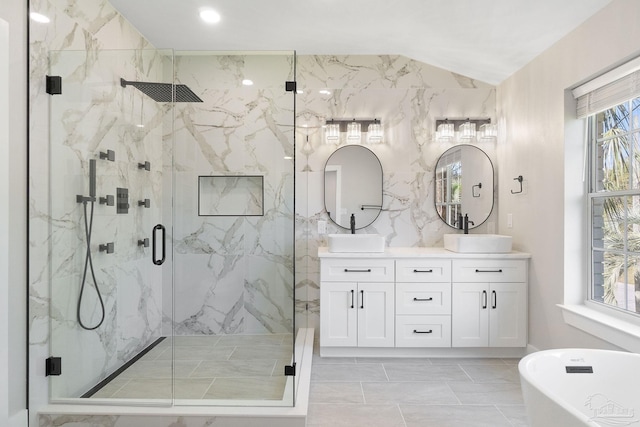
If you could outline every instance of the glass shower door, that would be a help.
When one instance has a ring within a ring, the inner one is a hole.
[[[184,83],[203,99],[203,103],[177,103],[175,108],[174,185],[174,224],[175,296],[174,329],[176,367],[196,357],[200,363],[183,382],[191,387],[178,387],[182,380],[177,375],[175,396],[177,404],[253,406],[293,406],[293,376],[285,375],[285,366],[293,366],[294,318],[294,140],[295,92],[286,90],[285,81],[295,81],[295,56],[293,52],[263,53],[175,52],[175,82]]]
[[[52,93],[50,99],[50,186],[49,239],[50,265],[51,367],[61,366],[61,374],[50,376],[52,401],[81,398],[88,403],[97,399],[130,399],[137,402],[150,399],[149,403],[171,404],[173,396],[173,367],[171,342],[172,284],[170,227],[164,231],[155,224],[171,224],[171,143],[173,112],[172,102],[157,102],[127,82],[143,80],[171,84],[173,53],[154,50],[102,50],[97,52],[75,51],[51,52],[48,85]]]

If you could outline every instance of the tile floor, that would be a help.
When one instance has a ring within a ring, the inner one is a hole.
[[[313,362],[307,427],[329,426],[404,427],[465,427],[527,426],[527,420],[521,392],[517,367],[518,359],[492,359],[344,358],[322,358],[315,352]]]
[[[290,363],[292,351],[292,334],[275,334],[270,335],[199,336],[195,337],[174,337],[175,348],[172,354],[170,337],[164,340],[92,396],[92,398],[170,399],[172,387],[172,356],[175,358],[175,399],[282,400],[286,382],[284,374],[284,366]]]

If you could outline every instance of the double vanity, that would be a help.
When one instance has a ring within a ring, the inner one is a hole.
[[[381,248],[374,234],[330,239],[328,247],[318,248],[320,262],[320,356],[350,356],[513,357],[524,356],[527,340],[527,298],[528,254],[511,251],[510,237],[486,235],[445,235],[445,248]],[[358,247],[367,248],[367,252],[357,252]]]

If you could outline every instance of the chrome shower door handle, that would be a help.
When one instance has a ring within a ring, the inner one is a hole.
[[[166,258],[166,231],[165,227],[161,224],[157,224],[153,229],[152,234],[152,260],[153,264],[158,265],[162,265]],[[161,232],[162,256],[161,258],[158,258],[157,253],[157,248],[158,244],[157,239],[157,231],[160,230]]]

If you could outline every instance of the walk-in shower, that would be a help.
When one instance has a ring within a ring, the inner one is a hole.
[[[294,404],[294,260],[294,92],[285,90],[287,81],[295,81],[295,56],[292,52],[262,54],[180,53],[152,50],[59,51],[50,53],[50,76],[61,76],[62,93],[50,96],[50,207],[49,218],[51,356],[61,360],[61,375],[51,372],[49,381],[52,402],[142,403],[156,405],[215,405],[290,406]],[[250,89],[241,83],[248,75],[255,83]]]

